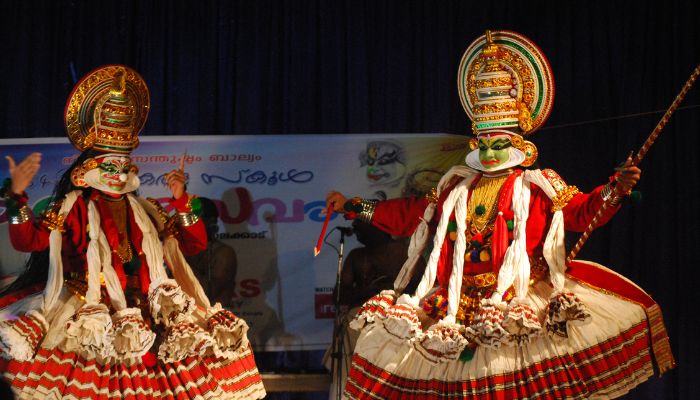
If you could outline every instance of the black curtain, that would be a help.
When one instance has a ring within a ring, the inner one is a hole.
[[[63,136],[62,109],[75,81],[100,64],[125,63],[140,71],[151,89],[152,111],[143,134],[277,134],[383,132],[447,132],[467,135],[470,126],[457,97],[456,72],[463,50],[487,28],[519,31],[534,40],[548,57],[556,77],[555,107],[546,127],[532,137],[540,151],[542,165],[556,170],[569,182],[586,191],[605,182],[615,166],[642,143],[700,60],[700,32],[697,6],[691,1],[502,2],[365,0],[351,1],[255,0],[241,1],[0,1],[0,102],[0,138]],[[693,249],[700,242],[698,204],[699,162],[697,140],[700,133],[700,87],[695,87],[643,163],[642,202],[625,205],[614,221],[594,234],[580,256],[611,266],[644,287],[662,306],[679,368],[634,390],[628,398],[695,398],[700,388],[695,372],[700,365],[700,326],[696,312],[699,263]]]

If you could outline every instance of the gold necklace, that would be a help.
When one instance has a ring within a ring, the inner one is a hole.
[[[482,233],[486,227],[490,225],[494,218],[496,213],[499,193],[501,188],[510,175],[510,174],[494,177],[482,176],[473,189],[468,203],[467,214],[467,226],[476,233]]]
[[[102,199],[107,201],[106,205],[110,212],[118,233],[119,241],[118,248],[113,250],[119,257],[123,264],[132,260],[133,254],[127,232],[128,220],[127,205],[124,197],[114,198],[108,198],[104,195]]]

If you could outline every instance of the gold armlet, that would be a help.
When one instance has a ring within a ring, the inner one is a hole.
[[[65,232],[64,223],[65,219],[65,215],[60,214],[59,212],[54,209],[52,210],[47,210],[41,214],[41,224],[50,230],[57,230],[60,232]]]
[[[561,210],[566,206],[573,196],[579,193],[578,187],[571,185],[573,186],[568,186],[562,190],[558,192],[556,196],[552,199],[553,205],[550,211],[555,212]]]

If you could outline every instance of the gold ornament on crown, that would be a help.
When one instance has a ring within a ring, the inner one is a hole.
[[[132,69],[122,65],[108,65],[96,69],[80,80],[71,93],[67,102],[64,117],[68,137],[76,149],[83,151],[93,148],[99,151],[129,154],[139,143],[138,136],[146,121],[150,105],[150,97],[148,89],[141,76]]]
[[[484,35],[473,41],[463,55],[458,74],[458,84],[460,99],[465,110],[472,121],[475,134],[496,130],[509,130],[518,129],[518,133],[525,135],[533,132],[541,126],[549,115],[553,101],[554,85],[550,67],[545,57],[531,40],[515,32],[507,31],[492,31],[487,30]]]

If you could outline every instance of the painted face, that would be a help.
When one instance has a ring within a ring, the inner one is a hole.
[[[131,168],[131,161],[129,157],[122,157],[108,156],[101,158],[97,158],[99,173],[99,182],[106,187],[115,192],[121,192],[127,184],[128,173]]]
[[[397,184],[402,179],[405,174],[404,154],[402,150],[397,144],[383,141],[374,141],[367,144],[366,152],[363,152],[360,156],[361,165],[366,167],[366,178],[374,185],[387,185]]]
[[[509,149],[512,145],[509,137],[504,135],[499,136],[488,136],[479,138],[479,160],[482,166],[487,170],[495,169],[509,161],[510,156]]]

